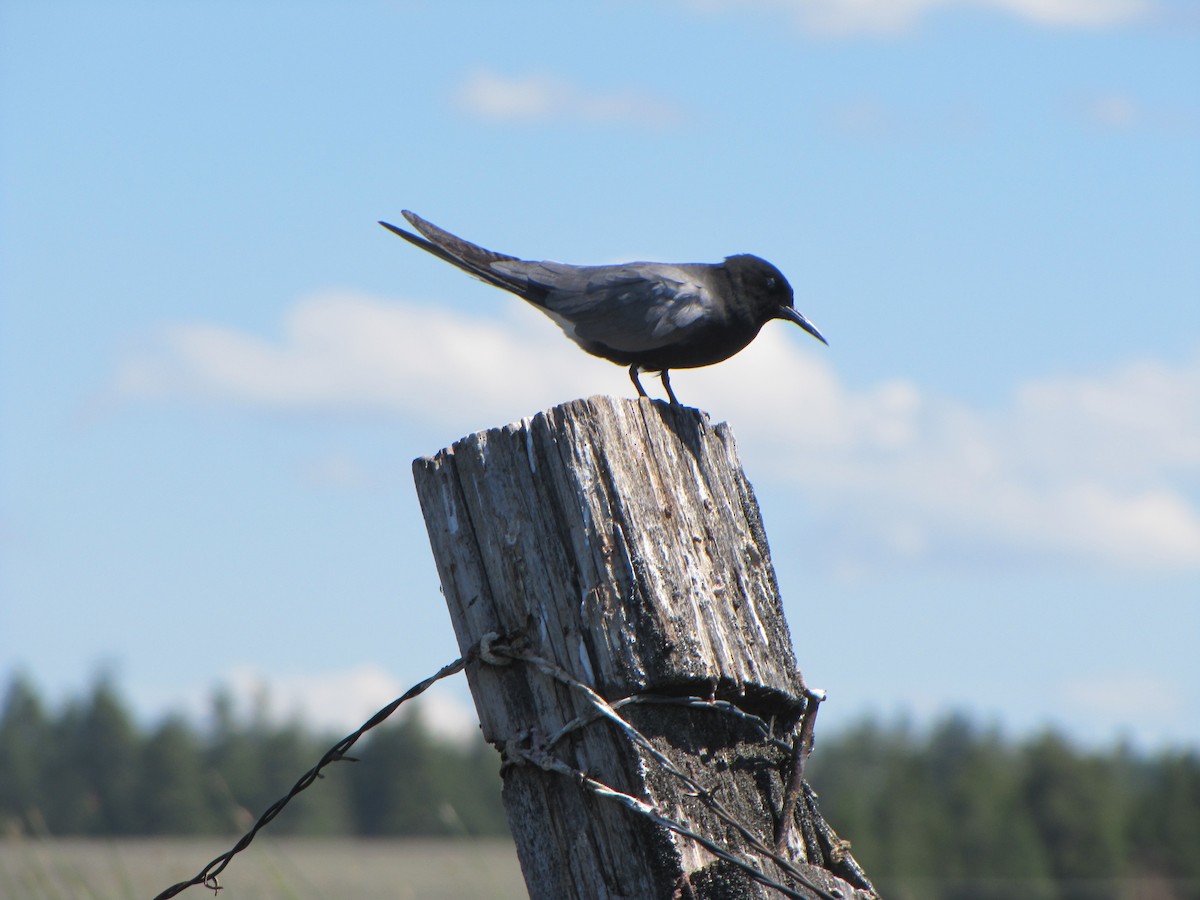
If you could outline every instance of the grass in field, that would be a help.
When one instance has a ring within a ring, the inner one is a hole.
[[[223,888],[216,900],[526,900],[527,895],[511,841],[283,838],[259,837],[247,850],[235,857],[219,880]],[[14,838],[0,841],[0,900],[149,900],[169,886],[188,879],[230,846],[232,838],[99,840]],[[921,900],[932,897],[1019,898],[1062,897],[1132,900],[1200,900],[1200,883],[1141,879],[1053,884],[991,880],[955,883],[940,880],[880,879],[883,895],[901,900]],[[214,894],[195,885],[179,895],[185,900],[212,900]]]
[[[234,859],[222,874],[220,900],[436,900],[528,898],[512,844],[506,840],[368,840],[259,837],[249,848]],[[170,885],[193,877],[210,860],[227,849],[232,841],[221,839],[157,839],[106,841],[67,839],[13,839],[0,842],[0,897],[15,900],[148,900]],[[208,900],[214,895],[195,885],[180,895],[183,899]]]

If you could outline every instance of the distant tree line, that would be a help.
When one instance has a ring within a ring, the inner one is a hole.
[[[1160,900],[1200,897],[1200,755],[1194,749],[1141,756],[1122,746],[1103,752],[1084,752],[1050,731],[1018,743],[1006,741],[997,730],[977,727],[963,717],[951,716],[925,732],[898,725],[865,724],[818,743],[809,774],[823,811],[840,834],[852,840],[855,857],[880,881],[938,878],[937,890],[882,890],[889,900],[910,897],[976,900],[1132,897]],[[1111,879],[1140,879],[1136,894],[1118,891]]]
[[[1082,751],[1050,732],[1018,743],[954,716],[929,729],[871,723],[820,739],[808,773],[828,820],[853,846],[854,854],[890,897],[984,898],[1017,896],[1055,898],[1107,896],[1094,880],[1135,877],[1162,879],[1163,890],[1138,896],[1200,896],[1200,756],[1193,750],[1141,755],[1121,746],[1104,752]],[[121,836],[241,833],[303,774],[340,735],[318,735],[297,726],[272,723],[262,714],[239,720],[227,695],[215,697],[211,724],[202,730],[181,717],[169,717],[150,730],[139,728],[109,679],[99,679],[88,695],[51,714],[30,682],[18,677],[9,684],[0,711],[0,834]],[[479,836],[506,834],[496,753],[481,741],[467,746],[434,737],[417,716],[376,728],[351,753],[360,761],[336,763],[269,826],[273,834]],[[922,877],[942,880],[916,893],[902,886]],[[1169,886],[1191,883],[1189,894]]]
[[[0,714],[0,833],[101,836],[231,834],[244,832],[260,814],[291,788],[342,735],[316,734],[300,726],[272,723],[262,710],[242,722],[227,694],[214,697],[210,727],[199,729],[182,717],[169,717],[150,730],[140,729],[109,679],[99,679],[88,696],[51,715],[30,682],[18,677],[9,684]],[[380,725],[356,744],[349,755],[358,762],[340,761],[325,768],[322,778],[293,800],[271,824],[271,833],[315,835],[495,835],[508,833],[499,791],[497,754],[481,741],[464,746],[433,737],[418,716]]]

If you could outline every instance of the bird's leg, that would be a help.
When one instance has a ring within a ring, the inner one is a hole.
[[[665,368],[661,373],[661,380],[672,404],[678,406],[682,405],[675,395],[670,385],[668,372]]]
[[[640,397],[646,397],[648,396],[640,383],[638,375],[638,364],[632,364],[629,369],[629,375],[633,383],[637,390]]]

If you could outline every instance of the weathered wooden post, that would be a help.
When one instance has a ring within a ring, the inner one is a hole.
[[[740,467],[731,432],[696,410],[650,401],[597,397],[567,403],[510,426],[480,432],[413,464],[418,493],[460,648],[473,655],[466,671],[485,737],[504,753],[504,802],[532,898],[747,898],[779,895],[778,884],[797,897],[873,898],[874,891],[846,848],[822,820],[809,789],[788,791],[801,721],[814,710],[797,668],[755,496]],[[607,717],[573,679],[595,690],[635,732]],[[484,635],[503,653],[476,651]]]

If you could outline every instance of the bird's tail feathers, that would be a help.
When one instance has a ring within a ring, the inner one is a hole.
[[[492,268],[491,264],[497,262],[520,262],[517,257],[492,251],[458,237],[436,226],[412,212],[405,210],[402,215],[420,234],[414,234],[385,222],[380,222],[384,227],[418,247],[490,284],[524,296],[526,291],[525,283],[505,275]]]

